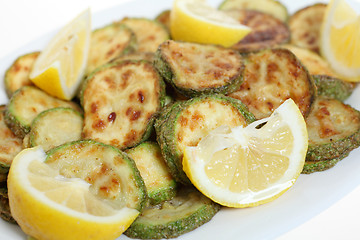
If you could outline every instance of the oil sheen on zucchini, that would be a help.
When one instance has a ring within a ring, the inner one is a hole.
[[[86,79],[81,92],[80,97],[84,110],[84,126],[82,136],[86,139],[93,139],[124,149],[132,147],[147,139],[150,136],[154,119],[157,113],[161,108],[165,94],[165,87],[161,77],[149,61],[138,61],[126,60],[106,65],[96,71]]]
[[[207,222],[220,210],[220,206],[209,199],[193,188],[183,188],[178,192],[177,196],[171,200],[163,202],[157,205],[152,205],[144,209],[142,213],[131,225],[124,234],[129,237],[143,239],[164,239],[175,238],[183,234],[191,231],[199,227]]]
[[[146,203],[146,188],[138,170],[133,160],[125,153],[114,147],[91,140],[79,140],[81,141],[70,142],[52,149],[47,152],[46,164],[55,169],[59,170],[59,174],[67,178],[79,178],[91,184],[90,191],[98,196],[108,200],[109,202],[113,202],[116,206],[126,207],[137,210],[141,212]]]
[[[131,29],[126,26],[122,24],[117,23],[113,23],[106,26],[95,30],[92,32],[91,39],[88,62],[86,72],[88,74],[94,70],[102,65],[107,63],[115,58],[130,52],[134,52],[137,48],[137,40],[135,35]]]
[[[33,85],[29,78],[29,75],[32,67],[40,52],[33,52],[21,56],[17,58],[7,70],[4,77],[4,86],[8,97],[10,98],[11,96],[15,91],[23,86],[26,86]]]
[[[147,141],[125,152],[135,161],[136,165],[139,170],[141,175],[144,180],[150,202],[153,206],[167,200],[169,200],[175,196],[176,192],[176,183],[171,175],[165,162],[162,156],[161,151],[159,145],[155,142]]]
[[[80,140],[83,124],[83,116],[77,111],[71,108],[65,108],[61,107],[59,108],[54,108],[41,112],[33,121],[31,125],[31,130],[29,134],[30,147],[34,147],[40,145],[46,151],[54,147],[70,141]]]
[[[309,144],[306,161],[318,161],[329,160],[340,157],[356,148],[360,146],[360,112],[353,108],[349,105],[345,104],[338,100],[322,97],[318,97],[309,116],[306,118],[306,122],[309,136]]]
[[[192,97],[203,94],[216,93],[227,94],[237,90],[242,82],[242,78],[244,67],[243,58],[240,54],[233,50],[213,45],[209,45],[169,40],[160,45],[155,55],[154,65],[164,78],[169,83],[179,92],[185,96]]]
[[[39,89],[35,87],[31,86],[24,86],[16,91],[12,96],[8,104],[5,114],[5,121],[8,126],[17,137],[23,138],[30,130],[32,122],[37,115],[41,112],[51,108],[60,107],[68,107],[76,109],[79,109],[79,106],[73,102],[60,100],[51,96]]]
[[[244,81],[238,90],[228,96],[238,99],[248,106],[250,111],[259,119],[267,117],[288,98],[292,98],[299,108],[304,116],[308,116],[316,91],[315,85],[312,78],[309,74],[307,70],[296,57],[296,56],[286,49],[274,48],[276,49],[268,49],[248,54],[245,63]]]
[[[156,121],[155,128],[157,135],[157,140],[161,148],[162,153],[171,173],[176,180],[185,184],[191,184],[183,170],[182,165],[183,150],[185,146],[196,146],[200,140],[212,130],[222,125],[226,125],[233,127],[241,125],[245,126],[255,120],[254,116],[247,109],[247,107],[238,100],[226,97],[222,95],[205,95],[184,101],[178,101],[165,107]]]

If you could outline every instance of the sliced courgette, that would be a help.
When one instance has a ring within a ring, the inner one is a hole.
[[[161,23],[167,28],[168,32],[170,32],[170,16],[171,10],[168,9],[163,11],[155,17],[155,20],[159,21]]]
[[[135,161],[136,165],[139,170],[141,175],[144,180],[150,202],[150,204],[155,205],[172,198],[176,195],[176,183],[171,175],[165,162],[161,154],[160,146],[155,142],[147,141],[125,152]]]
[[[289,50],[294,53],[303,64],[308,70],[310,74],[315,75],[326,75],[336,77],[336,75],[329,65],[324,59],[314,52],[307,49],[288,44],[287,44],[280,46]]]
[[[348,156],[348,153],[344,154],[343,155],[333,159],[328,160],[314,161],[305,161],[304,168],[303,166],[302,174],[310,174],[316,172],[324,171],[333,167],[341,160]]]
[[[143,52],[155,52],[160,44],[170,38],[169,32],[167,31],[166,27],[159,22],[158,21],[145,18],[124,18],[119,22],[126,25],[133,30],[136,36],[138,43],[138,51]]]
[[[124,149],[132,147],[145,140],[150,136],[154,119],[157,113],[161,108],[165,94],[165,87],[161,77],[150,62],[146,61],[138,61],[127,60],[110,64],[99,69],[89,76],[85,81],[81,92],[80,97],[84,110],[84,126],[82,136],[86,139],[93,139]]]
[[[46,151],[56,146],[58,146],[64,143],[81,139],[81,134],[83,126],[83,116],[77,111],[71,108],[65,108],[62,107],[58,108],[54,108],[41,112],[33,121],[31,125],[31,130],[29,134],[29,141],[30,147],[34,147],[40,145]]]
[[[17,137],[23,138],[30,130],[33,119],[41,112],[51,108],[60,107],[68,107],[76,109],[80,109],[78,105],[73,102],[64,101],[53,97],[49,95],[41,90],[35,87],[31,86],[26,86],[17,90],[12,96],[6,110],[5,115],[5,121],[8,126]]]
[[[190,97],[198,96],[202,94],[218,93],[227,94],[232,92],[238,89],[242,82],[244,67],[244,61],[242,56],[234,50],[214,45],[209,45],[169,40],[160,45],[155,55],[154,65],[164,78],[168,82],[179,92],[184,95]]]
[[[4,186],[0,186],[0,217],[4,220],[11,223],[16,223],[15,219],[12,216],[10,210],[9,202],[8,197],[8,192],[7,187],[5,184]]]
[[[308,153],[307,151],[306,161],[318,161],[329,160],[340,157],[354,149],[360,145],[360,112],[350,106],[338,100],[322,97],[318,97],[309,116],[307,117],[306,121],[308,132],[309,142]]]
[[[343,101],[349,97],[352,93],[357,84],[352,82],[347,82],[337,78],[325,75],[313,75],[313,77],[317,90],[318,95],[324,96],[326,97],[338,99],[338,100]]]
[[[88,60],[86,72],[88,74],[100,66],[107,63],[115,58],[128,53],[133,52],[137,49],[137,40],[135,35],[133,31],[125,25],[117,23],[113,23],[104,27],[94,30],[91,35],[91,41]]]
[[[133,160],[128,155],[116,148],[105,144],[90,140],[79,140],[81,141],[70,142],[52,149],[47,154],[46,163],[53,168],[59,170],[59,174],[67,178],[79,178],[91,184],[90,191],[94,193],[98,196],[107,199],[107,201],[114,203],[114,206],[126,207],[140,211],[145,207],[147,194],[143,180]]]
[[[116,58],[110,62],[117,62],[125,60],[146,60],[152,62],[153,62],[154,58],[154,53],[150,52],[131,52],[133,53],[126,54]]]
[[[220,4],[219,9],[222,10],[243,9],[255,10],[269,14],[279,19],[284,22],[286,22],[288,18],[288,13],[287,9],[283,4],[278,1],[274,0],[225,0]]]
[[[40,53],[41,52],[33,52],[21,56],[16,59],[13,63],[7,70],[4,77],[4,85],[7,96],[10,98],[11,96],[15,91],[23,86],[26,86],[33,85],[29,78],[29,75],[33,65],[35,61]]]
[[[288,27],[285,23],[278,19],[268,14],[253,10],[241,9],[236,9],[230,10],[223,11],[237,20],[242,24],[247,26],[251,28],[251,32],[247,35],[244,38],[231,47],[242,52],[247,52],[269,48],[281,44],[287,43],[290,39],[290,31]]]
[[[212,219],[213,216],[220,210],[220,206],[209,199],[193,188],[185,188],[180,191],[176,197],[169,201],[166,201],[158,205],[153,205],[145,208],[143,212],[131,225],[124,234],[129,237],[133,238],[148,239],[164,239],[175,238],[183,234],[191,231],[199,227]]]
[[[155,128],[157,135],[157,140],[161,148],[162,153],[171,173],[176,180],[185,184],[191,184],[183,170],[182,165],[183,149],[187,146],[196,146],[200,140],[212,130],[222,125],[227,125],[231,127],[242,125],[244,126],[255,120],[254,116],[247,110],[246,106],[236,99],[229,98],[222,95],[205,95],[188,100],[175,102],[164,108],[155,124]]]
[[[22,139],[14,135],[14,134],[8,127],[5,123],[4,116],[6,106],[4,105],[0,105],[0,175],[3,174],[7,175],[9,168],[14,157],[23,149],[22,144]],[[0,182],[5,179],[0,178]]]
[[[305,67],[301,63],[288,49],[270,49],[248,54],[245,63],[244,82],[236,92],[227,95],[240,100],[249,107],[249,110],[259,119],[267,117],[288,98],[292,98],[298,106],[304,116],[308,115],[316,93],[316,89],[312,78]]]
[[[323,21],[324,15],[328,4],[320,3],[316,3],[316,4],[303,8],[294,13],[289,19],[289,22],[288,22],[291,34],[291,43],[297,46],[308,49],[315,52],[319,53],[320,49],[319,50],[320,44],[320,34],[321,28]]]

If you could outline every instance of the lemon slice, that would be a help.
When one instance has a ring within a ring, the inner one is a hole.
[[[246,36],[251,30],[250,28],[243,25],[223,12],[217,10],[206,4],[206,2],[202,0],[175,0],[170,15],[170,27],[172,38],[175,40],[194,42],[208,44],[218,44],[227,47],[232,46]]]
[[[119,208],[110,204],[106,199],[97,197],[89,192],[90,184],[79,178],[66,178],[59,174],[59,170],[54,169],[44,162],[46,158],[46,153],[39,147],[25,149],[16,156],[12,163],[8,179],[8,186],[9,202],[12,214],[22,229],[25,233],[38,239],[57,239],[61,240],[98,239],[114,239],[119,236],[125,231],[138,215],[139,211],[125,207]]]
[[[91,21],[90,10],[88,9],[82,13],[59,31],[52,39],[41,53],[35,62],[32,70],[30,74],[30,80],[37,86],[49,94],[62,99],[69,100],[74,97],[79,86],[85,70],[90,45]]]
[[[303,169],[308,143],[308,136],[305,122],[302,115],[294,101],[289,99],[279,106],[270,117],[255,122],[245,127],[240,126],[233,128],[222,126],[216,129],[200,141],[196,147],[186,147],[183,160],[183,169],[191,181],[202,193],[221,205],[238,208],[256,206],[274,200],[293,185]],[[259,129],[259,124],[267,123]]]
[[[329,4],[325,15],[321,32],[321,42],[320,46],[323,57],[328,61],[330,65],[336,72],[346,80],[360,82],[360,3],[357,1],[358,9],[356,10],[356,5],[351,6],[344,0],[332,0]],[[353,4],[355,4],[354,0],[349,1]]]

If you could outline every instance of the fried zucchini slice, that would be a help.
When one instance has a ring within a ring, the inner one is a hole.
[[[305,163],[303,169],[301,173],[304,174],[310,174],[316,172],[324,171],[329,169],[333,167],[341,160],[348,156],[348,153],[346,153],[339,157],[332,159],[328,160],[314,161],[305,161]]]
[[[86,139],[93,139],[124,149],[132,147],[147,139],[150,136],[154,119],[157,113],[161,108],[165,94],[165,86],[160,75],[149,61],[138,61],[126,60],[121,62],[109,64],[97,70],[86,79],[81,92],[80,97],[84,110],[84,126],[82,136]]]
[[[137,48],[137,40],[135,35],[133,31],[128,27],[122,24],[117,23],[113,23],[104,27],[94,30],[91,35],[91,40],[89,54],[86,71],[87,75],[98,67],[107,63],[115,58],[128,53],[134,52]]]
[[[169,39],[170,37],[169,33],[164,25],[157,21],[145,18],[124,18],[119,22],[126,25],[131,29],[132,29],[135,34],[137,38],[138,44],[138,51],[143,52],[155,52],[160,44],[165,41]]]
[[[287,43],[290,38],[290,31],[288,27],[285,23],[278,19],[268,14],[253,10],[241,9],[236,9],[230,10],[223,11],[237,20],[242,24],[247,26],[251,28],[251,32],[236,44],[231,47],[241,52],[249,52],[263,49],[273,47],[277,45]]]
[[[5,122],[15,135],[22,138],[30,131],[31,124],[35,117],[41,112],[51,108],[60,107],[68,107],[80,110],[79,106],[76,103],[68,101],[64,101],[51,96],[39,89],[35,87],[31,86],[26,86],[19,89],[14,93],[9,102],[5,114]]]
[[[172,175],[177,181],[188,185],[190,182],[183,170],[182,165],[183,149],[187,146],[196,146],[200,140],[212,130],[222,125],[226,125],[233,127],[242,125],[245,126],[255,120],[254,116],[248,111],[246,106],[236,99],[229,98],[222,95],[205,95],[194,98],[184,101],[179,101],[169,105],[162,111],[155,124],[155,128],[157,135],[157,140],[161,148],[162,153]]]
[[[12,216],[10,210],[9,202],[8,197],[8,193],[7,186],[5,185],[1,186],[0,187],[0,217],[4,220],[8,222],[16,224],[16,222],[14,218]]]
[[[360,112],[356,110],[349,105],[345,104],[339,100],[322,97],[318,97],[310,114],[306,119],[309,138],[309,144],[306,161],[319,161],[330,160],[336,158],[338,158],[356,148],[360,146]]]
[[[59,174],[67,178],[79,178],[91,184],[90,191],[96,193],[96,195],[107,199],[114,202],[118,206],[122,206],[141,211],[145,207],[147,194],[144,182],[133,160],[125,153],[114,147],[91,140],[81,140],[64,144],[52,149],[47,152],[47,156],[45,162],[51,167],[55,169],[59,169]]]
[[[304,48],[308,49],[317,53],[321,50],[319,49],[320,39],[320,32],[327,4],[321,3],[316,3],[316,4],[303,8],[294,13],[289,19],[288,25],[290,29],[291,35],[291,44]]]
[[[119,62],[125,60],[146,60],[152,62],[153,62],[154,58],[154,53],[150,52],[131,52],[133,53],[126,54],[116,58],[110,62]]]
[[[164,25],[170,34],[170,16],[171,10],[168,9],[163,11],[162,12],[154,18],[156,19],[154,20],[158,21]]]
[[[14,134],[8,127],[5,123],[4,116],[6,106],[4,105],[0,105],[0,175],[8,176],[7,175],[8,171],[12,161],[15,156],[23,149],[22,144],[22,139],[14,135]],[[0,177],[0,182],[5,180],[2,178],[4,177]]]
[[[160,45],[155,55],[154,65],[168,83],[170,83],[177,91],[186,96],[191,97],[198,96],[204,94],[216,93],[227,94],[232,92],[238,89],[242,82],[244,67],[244,61],[242,56],[234,50],[218,46],[169,40]]]
[[[220,4],[219,8],[220,10],[224,10],[243,9],[255,10],[269,14],[279,19],[284,22],[287,22],[287,20],[289,16],[287,9],[283,4],[278,1],[274,0],[225,0]]]
[[[139,216],[125,232],[124,234],[130,238],[149,239],[164,239],[175,238],[183,234],[191,231],[199,227],[212,219],[213,216],[220,210],[220,206],[209,199],[193,188],[184,188],[178,192],[176,197],[169,201],[166,201],[157,205],[152,205],[144,209],[143,213]]]
[[[248,54],[246,59],[244,77],[244,82],[237,91],[228,95],[229,96],[240,100],[247,105],[250,111],[254,114],[257,119],[268,117],[271,113],[287,99],[292,98],[299,108],[303,116],[308,116],[316,91],[315,85],[312,78],[306,69],[296,57],[288,49],[270,49]]]
[[[45,151],[49,150],[54,147],[71,141],[80,140],[83,126],[83,118],[82,114],[75,110],[71,108],[66,108],[60,107],[58,108],[54,108],[41,112],[33,121],[31,125],[31,129],[29,135],[30,147],[34,147],[40,145]]]
[[[176,183],[171,175],[165,162],[161,154],[160,146],[155,142],[147,141],[125,152],[135,161],[136,165],[139,170],[141,175],[144,180],[150,202],[150,204],[155,205],[160,203],[166,200],[172,199],[176,194]]]
[[[33,85],[29,77],[30,72],[35,61],[40,53],[41,52],[33,52],[21,56],[16,59],[13,63],[7,70],[4,77],[4,85],[7,96],[10,98],[15,91],[20,88],[24,86],[28,86]]]
[[[352,93],[357,84],[352,82],[347,82],[337,78],[325,75],[313,75],[313,77],[317,90],[318,95],[324,96],[326,97],[338,99],[338,100],[343,101],[347,99]]]
[[[308,70],[310,74],[315,75],[326,75],[336,77],[338,76],[335,73],[324,59],[314,52],[307,49],[288,44],[284,44],[286,45],[281,45],[282,48],[285,48],[289,50],[295,54]]]

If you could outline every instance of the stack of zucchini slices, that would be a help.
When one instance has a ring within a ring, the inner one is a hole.
[[[113,194],[127,205],[142,212],[125,233],[128,237],[146,239],[175,238],[208,222],[220,210],[220,206],[203,195],[193,187],[182,168],[183,149],[187,146],[194,146],[211,131],[222,125],[235,126],[246,126],[256,120],[267,117],[282,103],[290,97],[294,100],[306,120],[309,134],[309,147],[303,172],[308,174],[330,168],[359,146],[360,112],[342,102],[350,96],[356,85],[340,80],[318,53],[318,16],[325,7],[321,4],[307,7],[290,16],[283,5],[273,0],[224,0],[219,9],[238,19],[240,23],[252,27],[252,33],[231,48],[170,40],[169,10],[161,12],[155,19],[139,18],[125,18],[93,31],[86,74],[76,99],[69,101],[59,100],[33,86],[28,77],[31,67],[40,52],[35,52],[21,56],[11,65],[5,75],[5,89],[10,102],[0,108],[0,215],[7,221],[13,222],[7,200],[6,178],[14,156],[23,149],[40,145],[47,151],[49,163],[66,165],[68,158],[76,158],[77,162],[67,168],[91,183],[100,178],[111,183],[110,171],[119,171],[123,177],[118,180],[124,188],[112,188],[104,194]],[[301,24],[304,20],[317,22],[312,25]],[[308,36],[316,36],[314,41]],[[96,186],[99,190],[106,186]]]

